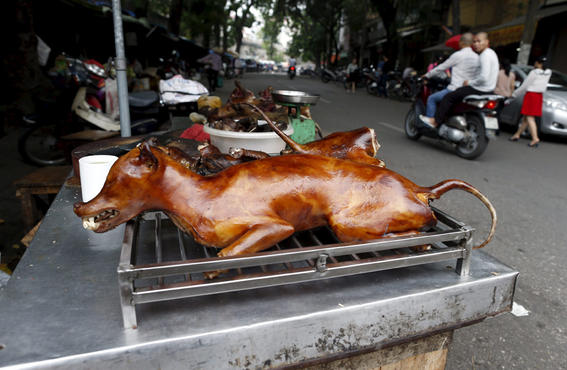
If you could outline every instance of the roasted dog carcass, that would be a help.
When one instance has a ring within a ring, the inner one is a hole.
[[[298,154],[266,158],[233,166],[215,175],[204,177],[189,170],[170,155],[167,147],[155,146],[146,141],[117,160],[111,169],[102,191],[88,203],[76,203],[73,210],[83,221],[84,227],[100,233],[109,230],[147,210],[163,210],[179,228],[192,235],[199,244],[221,248],[218,256],[233,256],[254,253],[266,249],[296,232],[328,224],[340,241],[347,242],[414,234],[435,225],[436,219],[428,203],[451,189],[459,189],[472,193],[489,208],[492,218],[492,225],[487,239],[476,248],[482,247],[490,241],[495,231],[496,213],[488,199],[472,186],[460,180],[447,180],[431,187],[421,187],[402,176],[388,169],[356,162],[323,156]]]

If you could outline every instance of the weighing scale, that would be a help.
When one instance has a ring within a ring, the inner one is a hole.
[[[294,130],[294,133],[290,136],[294,141],[300,144],[304,144],[316,140],[317,124],[310,118],[301,116],[301,107],[306,106],[315,105],[320,96],[315,94],[310,94],[302,91],[280,90],[272,91],[273,100],[278,104],[288,107],[288,119]]]

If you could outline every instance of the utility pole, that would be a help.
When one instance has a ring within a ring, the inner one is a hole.
[[[520,49],[518,53],[517,64],[527,65],[531,51],[532,43],[535,33],[536,24],[537,20],[536,15],[537,11],[539,8],[539,0],[529,0],[528,9],[526,16],[522,38],[520,45]]]
[[[112,0],[113,12],[114,33],[116,54],[116,66],[117,82],[119,103],[121,135],[123,137],[127,137],[131,136],[131,129],[128,96],[127,73],[127,66],[125,54],[122,17],[121,4],[119,0]]]

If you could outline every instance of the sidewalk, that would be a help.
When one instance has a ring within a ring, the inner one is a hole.
[[[21,238],[24,237],[28,230],[25,230],[20,201],[16,196],[16,188],[13,182],[37,169],[38,168],[24,163],[19,154],[17,148],[18,137],[24,132],[23,128],[8,127],[6,130],[6,136],[0,138],[0,169],[2,176],[0,176],[0,218],[3,222],[0,223],[0,233],[2,237],[0,242],[1,264],[7,264],[8,268],[13,269],[20,255],[25,251],[25,247],[20,242]]]

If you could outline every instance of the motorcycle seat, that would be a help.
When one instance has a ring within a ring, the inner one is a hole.
[[[466,101],[481,100],[501,100],[505,99],[505,97],[500,95],[492,94],[484,95],[480,95],[472,94],[474,95],[469,95],[464,98],[463,101],[468,102]]]
[[[128,97],[129,105],[133,107],[146,107],[151,105],[155,103],[159,100],[159,95],[156,91],[148,90],[146,91],[138,91],[129,93]]]

